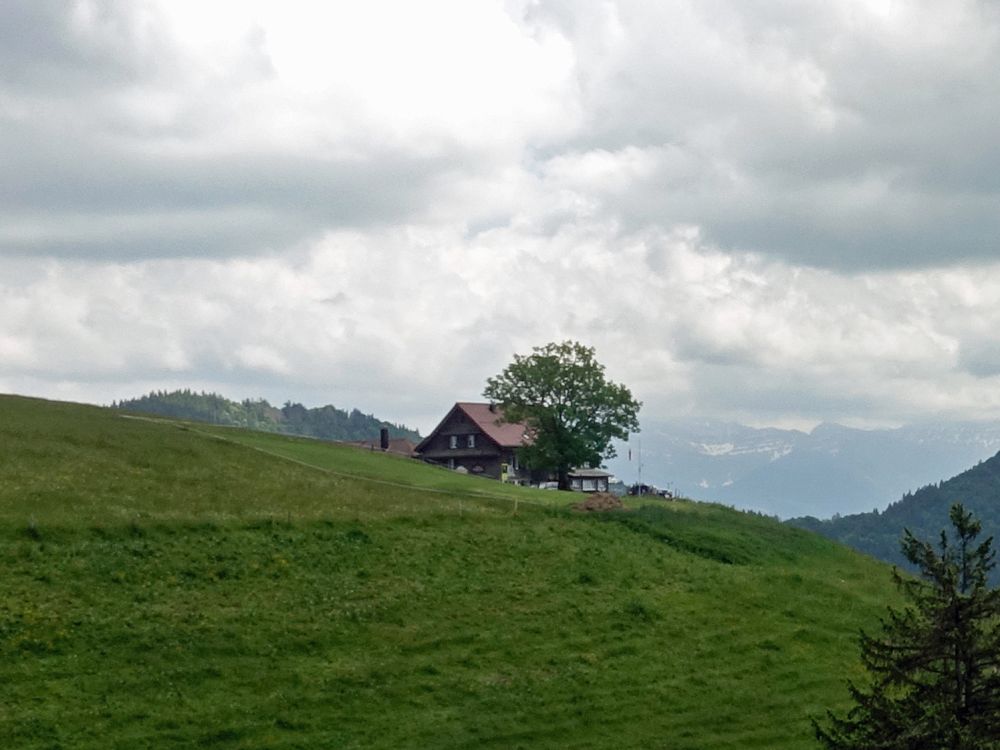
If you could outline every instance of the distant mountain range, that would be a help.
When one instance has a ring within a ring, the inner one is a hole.
[[[839,517],[823,521],[809,517],[791,519],[786,523],[816,532],[876,557],[906,568],[906,562],[900,553],[900,540],[905,528],[918,537],[933,542],[938,539],[942,529],[950,529],[948,510],[953,503],[960,502],[983,524],[982,540],[991,535],[1000,543],[1000,452],[993,457],[946,481],[924,487],[912,493],[907,494],[880,513],[871,512]],[[992,580],[994,585],[1000,584],[1000,570],[993,569]]]
[[[823,423],[808,433],[797,430],[754,428],[732,423],[698,420],[676,420],[643,424],[643,432],[618,449],[619,457],[608,462],[608,468],[625,482],[637,480],[641,443],[642,480],[696,499],[715,501],[782,517],[847,515],[882,508],[906,493],[956,474],[1000,451],[1000,422],[928,424],[893,429],[863,430]]]
[[[236,402],[214,393],[198,393],[186,389],[171,392],[159,391],[137,398],[113,403],[111,407],[125,410],[264,431],[342,441],[378,440],[381,428],[387,428],[391,438],[407,438],[416,443],[420,440],[419,433],[404,426],[384,421],[354,409],[348,411],[329,405],[316,408],[307,408],[301,404],[288,402],[282,407],[274,407],[264,399]]]

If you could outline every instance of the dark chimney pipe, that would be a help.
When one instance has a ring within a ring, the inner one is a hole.
[[[380,446],[382,451],[387,451],[389,447],[389,429],[384,427],[380,429]]]

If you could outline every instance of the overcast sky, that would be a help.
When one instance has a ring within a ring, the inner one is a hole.
[[[929,419],[1000,418],[1000,8],[996,0],[509,0],[317,2],[297,0],[14,0],[0,4],[0,391],[105,404],[158,388],[193,387],[231,396],[354,407],[428,431],[454,401],[479,399],[485,379],[534,345],[569,338],[593,345],[609,373],[643,401],[645,420],[687,415],[735,419],[757,425],[809,426],[823,420],[875,426]]]

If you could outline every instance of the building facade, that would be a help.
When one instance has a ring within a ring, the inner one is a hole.
[[[518,464],[517,451],[528,438],[525,424],[502,422],[502,411],[492,404],[473,402],[457,402],[432,432],[416,446],[416,452],[423,460],[455,470],[463,470],[470,474],[516,483],[527,483],[531,474]]]

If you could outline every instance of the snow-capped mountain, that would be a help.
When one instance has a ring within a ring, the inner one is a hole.
[[[884,507],[904,493],[951,476],[1000,451],[1000,422],[919,424],[895,429],[861,430],[834,424],[821,424],[809,432],[771,428],[756,428],[716,421],[679,420],[644,424],[642,433],[618,448],[619,456],[607,464],[626,483],[639,480],[639,453],[642,457],[641,481],[672,489],[685,496],[714,501],[785,517],[812,515],[820,517],[861,512]]]

